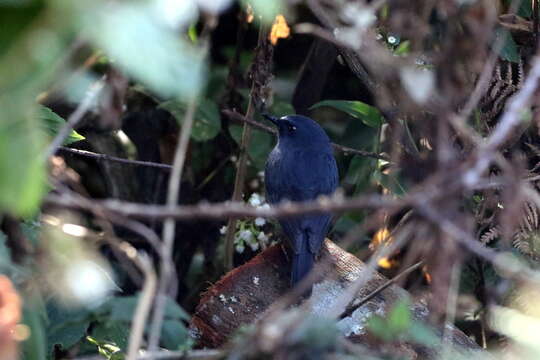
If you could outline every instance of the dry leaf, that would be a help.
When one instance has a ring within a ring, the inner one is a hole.
[[[269,35],[269,39],[272,44],[272,45],[276,45],[279,38],[287,38],[290,34],[290,29],[283,15],[279,14],[276,17],[271,29],[271,31]]]

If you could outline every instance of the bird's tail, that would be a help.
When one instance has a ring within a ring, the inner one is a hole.
[[[310,253],[307,249],[301,249],[305,251],[300,251],[299,254],[293,254],[292,264],[291,281],[292,286],[294,286],[300,282],[311,270],[313,268],[314,260],[314,255]]]

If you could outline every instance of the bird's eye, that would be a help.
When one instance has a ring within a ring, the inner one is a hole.
[[[289,124],[287,125],[289,132],[293,132],[296,131],[296,126],[292,125],[293,124]]]

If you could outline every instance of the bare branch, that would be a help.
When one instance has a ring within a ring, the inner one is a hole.
[[[156,300],[152,323],[148,348],[151,352],[157,349],[159,342],[164,315],[164,311],[167,297],[166,294],[174,273],[172,255],[174,243],[176,225],[176,221],[172,218],[167,218],[164,223],[163,238],[161,253],[160,279],[158,293],[156,296]],[[172,172],[170,177],[166,205],[167,209],[174,209],[177,205],[179,197],[183,169],[195,114],[197,104],[195,100],[191,100],[188,106],[179,134],[180,139],[175,154]]]
[[[327,198],[322,197],[318,200],[303,203],[293,202],[287,202],[268,208],[255,208],[242,202],[202,203],[194,205],[181,205],[173,208],[157,205],[149,205],[115,200],[91,201],[81,202],[78,198],[65,194],[60,195],[50,194],[45,199],[45,204],[61,206],[69,208],[89,211],[102,210],[109,213],[122,215],[135,218],[158,219],[172,218],[178,220],[207,219],[223,219],[229,217],[271,217],[278,218],[325,212],[341,212],[353,210],[372,208],[399,208],[408,205],[408,199],[397,199],[385,196],[374,195],[353,197],[345,200],[339,197]]]
[[[94,159],[98,161],[105,161],[116,162],[132,166],[141,166],[152,167],[161,169],[165,171],[170,171],[173,167],[171,165],[159,163],[144,161],[134,160],[117,157],[105,154],[101,154],[83,150],[60,146],[57,151],[70,153],[75,155],[82,156]]]

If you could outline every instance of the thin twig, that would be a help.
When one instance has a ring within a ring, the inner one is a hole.
[[[91,85],[86,95],[72,114],[71,114],[66,122],[55,137],[45,152],[45,159],[46,159],[55,154],[59,146],[61,146],[65,139],[77,124],[81,121],[84,116],[90,109],[95,99],[100,92],[104,85],[105,76],[103,77],[95,83]]]
[[[134,160],[117,157],[105,154],[96,153],[89,151],[60,146],[57,151],[70,153],[75,155],[82,156],[95,159],[98,161],[103,161],[116,162],[132,166],[139,166],[152,167],[161,169],[165,171],[169,171],[173,168],[171,165],[159,163],[144,161]]]
[[[128,347],[126,358],[128,360],[132,360],[136,359],[139,351],[147,321],[157,286],[157,277],[150,259],[146,254],[142,253],[134,257],[130,256],[130,252],[126,251],[126,255],[132,259],[142,272],[144,275],[144,282],[140,297],[132,320],[132,325],[130,331]]]
[[[259,129],[277,136],[277,131],[273,128],[269,126],[263,124],[251,118],[248,118],[237,112],[232,110],[225,109],[221,112],[231,119],[237,121],[247,123]],[[361,150],[351,148],[334,143],[332,143],[333,148],[337,151],[344,153],[346,155],[357,155],[365,157],[368,157],[390,161],[390,159],[387,155]]]
[[[163,240],[161,253],[160,281],[152,322],[148,349],[154,352],[158,347],[166,302],[167,297],[166,293],[169,286],[174,269],[172,265],[173,263],[172,254],[174,243],[176,223],[175,219],[171,218],[166,218],[164,223],[163,236]],[[176,150],[171,175],[169,181],[168,191],[166,205],[169,210],[174,209],[177,205],[179,197],[182,175],[190,136],[197,104],[193,98],[188,105],[184,120],[181,127],[179,136],[180,140]]]
[[[248,149],[250,142],[252,129],[249,122],[244,122],[238,157],[238,161],[233,190],[232,201],[241,201],[243,192],[247,167]],[[225,248],[224,265],[226,270],[231,270],[234,265],[233,261],[234,255],[234,237],[236,230],[237,218],[233,217],[228,219],[227,230],[225,236]],[[253,83],[251,89],[245,119],[252,119],[255,112],[254,95],[260,85],[253,78]],[[259,28],[257,52],[264,51],[264,44],[267,32],[261,20]],[[256,53],[254,62],[254,66],[258,65],[257,61],[258,57]]]
[[[346,309],[338,318],[342,319],[352,315],[356,310],[371,300],[383,291],[389,287],[397,282],[398,280],[414,271],[424,264],[424,261],[419,261],[404,270],[395,276],[391,279],[387,281],[357,303],[353,304]]]

